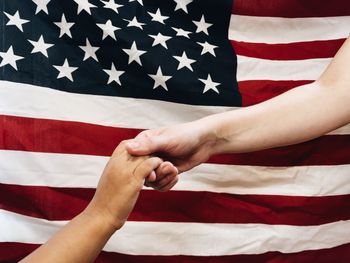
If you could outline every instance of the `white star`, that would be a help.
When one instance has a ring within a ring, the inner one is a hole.
[[[124,6],[122,5],[120,5],[114,2],[114,0],[109,0],[109,2],[102,1],[104,4],[104,8],[108,8],[111,9],[117,13],[119,13],[118,10],[120,8]]]
[[[135,41],[134,41],[130,49],[123,49],[123,51],[129,55],[129,59],[128,64],[129,64],[134,61],[135,61],[140,65],[142,66],[140,59],[140,56],[147,52],[146,51],[138,50],[136,45]]]
[[[48,9],[47,7],[48,3],[52,0],[32,0],[37,6],[35,14],[39,13],[41,10],[45,12],[47,15],[48,13]]]
[[[58,66],[54,65],[54,66],[59,72],[59,76],[58,74],[57,79],[66,77],[67,78],[72,81],[73,81],[72,73],[79,68],[75,67],[70,67],[67,59],[65,59],[64,64],[62,66]]]
[[[179,64],[177,69],[182,69],[180,68],[186,67],[192,71],[193,71],[193,69],[191,65],[192,64],[196,61],[192,59],[190,59],[188,58],[185,52],[185,50],[180,58],[180,56],[173,56],[175,59],[179,61]]]
[[[175,11],[177,11],[177,10],[181,9],[185,12],[188,13],[187,6],[188,5],[192,2],[194,1],[192,0],[174,0],[176,3]]]
[[[90,3],[89,4],[89,0],[73,0],[78,4],[78,8],[77,13],[78,15],[84,10],[89,14],[91,15],[91,11],[90,8],[96,8],[96,6]]]
[[[182,30],[184,29],[178,28],[173,27],[171,28],[177,32],[176,35],[177,36],[183,36],[189,38],[190,38],[189,35],[189,34],[193,32]]]
[[[75,24],[73,23],[67,22],[64,14],[63,13],[61,20],[61,22],[54,22],[60,29],[60,36],[58,37],[62,37],[65,34],[72,38],[71,31],[70,33],[70,28]]]
[[[143,5],[143,1],[142,0],[138,0],[136,1],[140,4]],[[133,2],[137,0],[130,0],[129,1],[129,2]]]
[[[152,16],[152,21],[156,21],[160,23],[165,24],[164,21],[165,20],[169,18],[168,16],[162,16],[160,12],[160,11],[159,7],[156,12],[157,13],[154,13],[148,12],[149,15]]]
[[[214,49],[218,47],[217,46],[209,44],[206,40],[205,43],[202,43],[198,42],[198,44],[202,46],[202,50],[201,55],[208,53],[212,54],[215,58],[216,57]]]
[[[134,17],[131,21],[126,19],[124,19],[124,20],[129,22],[127,26],[130,27],[132,26],[137,27],[141,29],[143,29],[142,25],[143,27],[145,24],[146,23],[142,23],[138,22],[136,17]]]
[[[22,25],[29,22],[29,20],[21,19],[19,13],[19,11],[18,11],[13,15],[11,15],[5,12],[4,13],[8,18],[9,20],[6,25],[15,25],[19,30],[23,32],[23,29]]]
[[[159,33],[156,35],[148,35],[153,38],[154,38],[154,40],[152,46],[155,46],[160,44],[161,45],[167,49],[168,49],[167,44],[166,46],[166,41],[172,38],[169,36],[161,35],[163,34]]]
[[[108,83],[106,84],[109,84],[113,82],[114,81],[120,85],[121,85],[120,78],[120,76],[126,71],[120,71],[116,70],[114,63],[113,62],[110,70],[108,70],[104,69],[104,70],[109,76]]]
[[[167,82],[168,80],[173,77],[169,76],[163,75],[161,68],[162,67],[158,67],[157,73],[154,75],[149,74],[149,75],[154,81],[154,85],[153,89],[155,89],[160,86],[161,87],[168,91],[166,84],[166,80]]]
[[[208,28],[214,24],[206,23],[205,20],[204,16],[203,14],[200,21],[193,21],[193,22],[197,27],[196,33],[203,32],[208,35]]]
[[[41,53],[48,58],[48,56],[47,49],[53,46],[54,46],[54,44],[50,44],[46,43],[45,42],[43,37],[42,34],[38,40],[38,41],[27,40],[34,46],[31,52],[32,53]]]
[[[204,91],[203,89],[203,94],[209,90],[212,90],[216,92],[216,93],[220,93],[219,92],[217,88],[220,84],[220,83],[213,82],[210,75],[208,73],[208,76],[206,80],[204,79],[198,79],[205,84]]]
[[[13,47],[11,45],[7,51],[8,52],[0,52],[0,56],[2,59],[1,64],[0,62],[0,67],[2,67],[9,64],[10,65],[16,70],[17,70],[17,66],[16,61],[24,58],[25,57],[15,55],[13,51]]]
[[[100,47],[95,47],[91,46],[91,45],[88,39],[86,39],[86,46],[79,46],[85,53],[83,61],[84,61],[91,57],[98,62],[97,55],[96,57],[96,52],[99,48]]]
[[[99,26],[103,31],[103,35],[102,40],[103,40],[108,36],[112,37],[115,41],[116,39],[114,31],[119,30],[120,30],[120,28],[113,26],[111,20],[109,20],[104,24],[97,24],[98,28]]]

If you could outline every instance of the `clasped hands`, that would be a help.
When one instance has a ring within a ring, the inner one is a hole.
[[[170,190],[178,181],[178,174],[191,168],[203,162],[209,158],[211,144],[201,138],[200,126],[190,123],[178,125],[175,129],[171,127],[145,131],[139,134],[135,139],[124,141],[116,148],[105,168],[99,182],[94,198],[87,209],[102,215],[113,224],[115,229],[119,229],[123,225],[134,206],[138,197],[138,195],[144,184],[157,190],[162,191]]]

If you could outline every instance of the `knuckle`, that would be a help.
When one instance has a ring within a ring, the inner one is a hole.
[[[141,132],[135,137],[137,138],[141,138],[145,139],[149,137],[149,135],[150,131],[148,130],[146,130]]]
[[[120,146],[124,147],[127,143],[127,140],[123,140],[119,143],[119,147]]]

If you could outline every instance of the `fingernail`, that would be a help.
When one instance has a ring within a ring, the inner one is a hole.
[[[139,143],[135,141],[132,141],[128,143],[128,146],[135,149],[136,148],[137,148],[141,145]]]

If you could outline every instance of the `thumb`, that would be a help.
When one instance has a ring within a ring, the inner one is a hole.
[[[137,178],[138,179],[142,181],[153,171],[160,166],[160,165],[163,161],[161,158],[157,157],[152,157],[148,159],[147,159],[141,163],[137,166],[134,172],[134,174]]]
[[[163,140],[161,135],[152,135],[145,132],[140,134],[135,138],[131,140],[129,140],[126,144],[126,149],[130,155],[141,156],[148,155],[161,151],[164,146],[164,140]]]

